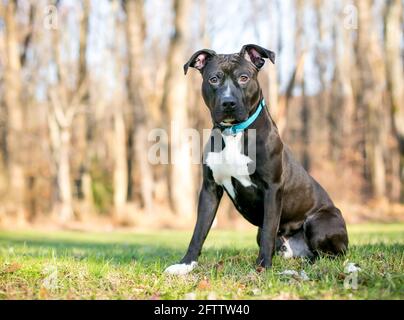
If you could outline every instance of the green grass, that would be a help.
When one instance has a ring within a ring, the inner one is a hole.
[[[258,250],[255,241],[255,231],[212,231],[207,239],[197,269],[188,276],[169,276],[162,273],[165,267],[178,261],[186,250],[191,234],[183,231],[168,231],[140,233],[118,232],[93,233],[73,232],[0,231],[0,299],[182,299],[186,298],[251,299],[404,299],[404,224],[357,225],[349,227],[350,249],[346,256],[335,259],[321,258],[313,264],[301,259],[286,260],[275,255],[273,269],[258,273],[254,265]],[[361,269],[358,275],[357,288],[344,288],[344,266],[348,261],[356,263]],[[278,274],[287,269],[306,272],[310,280]]]

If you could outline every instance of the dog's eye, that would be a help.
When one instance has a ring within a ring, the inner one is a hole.
[[[246,83],[249,79],[250,78],[246,75],[241,75],[239,78],[239,82],[242,83]]]
[[[209,80],[210,83],[213,84],[217,84],[218,83],[218,79],[215,75],[213,78],[212,76]]]

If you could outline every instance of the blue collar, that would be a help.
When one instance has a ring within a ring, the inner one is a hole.
[[[223,133],[227,135],[234,135],[248,128],[257,118],[266,104],[264,98],[262,98],[256,110],[248,119],[243,122],[227,127],[224,127]]]

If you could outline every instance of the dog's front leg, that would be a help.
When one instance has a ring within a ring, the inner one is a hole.
[[[271,185],[265,190],[264,197],[264,216],[262,230],[260,240],[260,248],[259,255],[257,260],[257,264],[262,267],[266,268],[272,266],[272,260],[275,250],[276,241],[276,237],[278,230],[280,220],[281,212],[281,188],[277,185]]]
[[[207,182],[205,181],[199,196],[197,221],[194,230],[192,238],[188,248],[187,252],[179,264],[172,265],[165,270],[166,273],[175,274],[186,274],[193,270],[197,264],[197,260],[201,252],[203,244],[208,234],[216,214],[220,200],[223,194],[223,188],[217,185],[213,182]]]

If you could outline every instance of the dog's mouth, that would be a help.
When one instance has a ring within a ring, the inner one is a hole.
[[[220,124],[223,126],[229,126],[233,125],[237,122],[235,118],[233,117],[228,117],[224,119],[223,119]]]
[[[220,123],[221,126],[230,126],[243,122],[233,117],[227,117],[223,119]]]

